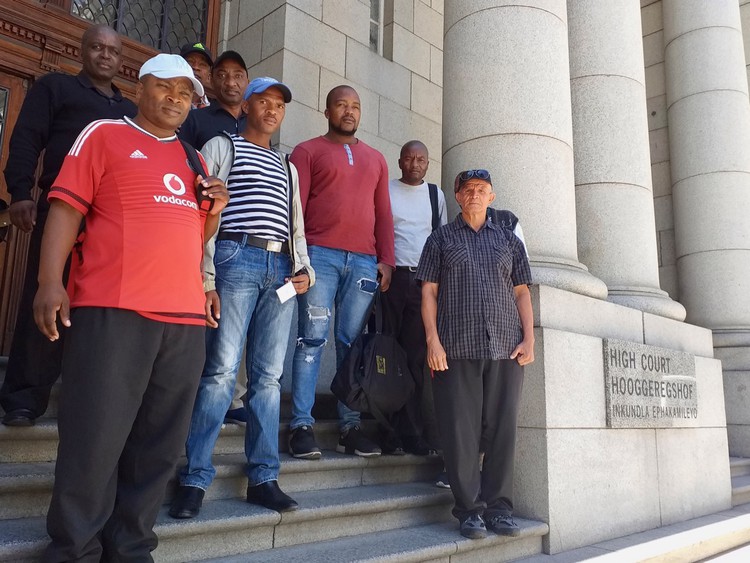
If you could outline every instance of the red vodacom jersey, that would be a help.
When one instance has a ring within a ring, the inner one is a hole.
[[[175,136],[164,139],[156,138],[126,118],[122,120],[97,120],[83,130],[68,154],[49,194],[49,198],[62,200],[85,215],[85,234],[78,263],[72,272],[69,287],[72,307],[88,306],[122,308],[136,311],[149,318],[172,323],[204,325],[205,319],[201,270],[203,221],[198,208],[194,186],[195,174],[189,166],[184,149]]]

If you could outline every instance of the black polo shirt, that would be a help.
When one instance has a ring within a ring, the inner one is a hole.
[[[138,113],[135,104],[122,96],[121,92],[113,85],[114,96],[109,97],[99,91],[84,73],[73,76],[60,73],[51,73],[40,78],[35,82],[25,98],[10,140],[8,159],[4,173],[8,189],[13,201],[30,200],[39,156],[45,150],[41,175],[38,184],[42,190],[48,190],[56,177],[69,150],[82,130],[91,122],[98,119],[119,119],[124,116],[133,117]],[[46,197],[41,197],[40,202],[46,202]]]
[[[438,283],[438,302],[437,321],[438,335],[449,359],[507,359],[523,337],[521,322],[515,301],[514,286],[532,283],[531,271],[523,244],[511,230],[495,224],[489,218],[478,231],[474,231],[459,214],[455,220],[433,232],[426,241],[415,276],[419,281]]]
[[[225,131],[231,134],[240,134],[245,128],[246,117],[243,113],[238,119],[219,105],[219,101],[214,100],[209,107],[191,110],[187,118],[178,131],[178,137],[200,151],[207,141]]]

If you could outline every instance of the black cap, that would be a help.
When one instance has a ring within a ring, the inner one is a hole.
[[[214,65],[211,53],[202,43],[198,42],[191,44],[187,44],[183,46],[180,51],[180,56],[186,58],[189,54],[193,53],[197,53],[202,55],[206,58],[208,62],[211,67]]]
[[[243,69],[247,70],[247,66],[243,58],[237,51],[227,50],[220,54],[217,58],[213,66],[218,67],[223,61],[228,60],[232,60],[238,63]]]

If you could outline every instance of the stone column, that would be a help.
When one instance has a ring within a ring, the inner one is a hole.
[[[685,319],[685,309],[659,288],[658,265],[653,198],[649,157],[649,145],[640,15],[640,3],[636,0],[575,0],[567,4],[570,62],[578,249],[580,259],[592,273],[607,284],[609,301],[681,321]]]
[[[723,360],[730,453],[750,456],[750,395],[747,390],[750,376],[750,108],[739,5],[737,0],[663,0],[666,84],[677,268],[680,298],[687,310],[687,321],[713,329],[716,356]]]
[[[450,188],[457,173],[465,168],[486,167],[492,172],[497,195],[496,207],[511,209],[520,216],[525,233],[535,282],[602,299],[606,297],[607,286],[578,261],[577,249],[566,3],[562,0],[527,0],[523,2],[496,0],[446,0],[444,26],[443,182],[449,201],[453,200]]]

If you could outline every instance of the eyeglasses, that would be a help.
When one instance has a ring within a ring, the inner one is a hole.
[[[482,169],[472,169],[464,171],[459,174],[459,178],[461,182],[467,181],[473,178],[484,180],[491,181],[491,176],[488,170]]]

